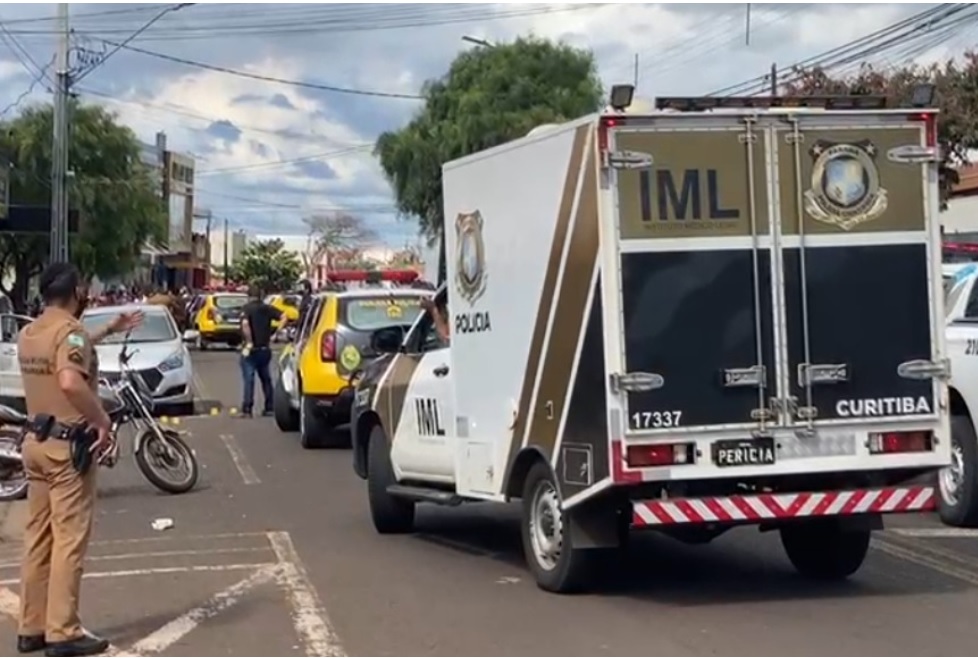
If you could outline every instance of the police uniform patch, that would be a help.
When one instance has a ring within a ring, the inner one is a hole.
[[[83,366],[85,365],[85,360],[83,354],[78,350],[71,350],[68,354],[68,360],[78,365]]]
[[[68,346],[78,348],[82,348],[86,346],[86,340],[81,334],[73,333],[68,335],[66,342]]]

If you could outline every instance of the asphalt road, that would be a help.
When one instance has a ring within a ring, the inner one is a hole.
[[[218,416],[182,420],[204,468],[200,489],[180,497],[158,494],[127,461],[102,476],[96,537],[87,569],[82,605],[86,625],[113,638],[117,655],[585,655],[973,655],[975,612],[978,607],[978,533],[952,534],[929,518],[902,518],[878,535],[866,566],[849,582],[833,586],[813,585],[796,576],[782,553],[777,536],[748,529],[732,532],[707,546],[689,547],[655,535],[638,536],[600,594],[561,597],[539,592],[523,568],[515,508],[479,505],[448,510],[422,508],[418,534],[384,538],[374,532],[368,516],[364,483],[352,474],[349,451],[303,451],[294,435],[281,434],[270,419],[239,420]],[[233,354],[209,351],[196,357],[201,393],[234,408],[241,402]],[[0,654],[12,644],[15,627],[4,614],[16,611],[16,548],[0,546]],[[172,518],[173,529],[153,531],[152,521]]]

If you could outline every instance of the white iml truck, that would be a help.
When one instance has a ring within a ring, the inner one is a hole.
[[[424,314],[412,327],[383,329],[372,338],[384,356],[368,366],[359,382],[353,416],[354,468],[366,481],[373,522],[380,533],[411,532],[417,503],[456,505],[471,501],[522,501],[522,532],[527,563],[540,587],[558,593],[586,587],[593,560],[622,545],[632,530],[654,529],[690,542],[707,542],[731,528],[748,524],[779,532],[788,557],[800,572],[819,578],[844,578],[858,570],[884,514],[929,512],[937,507],[936,473],[951,462],[938,209],[936,110],[886,108],[875,97],[788,99],[659,99],[650,114],[603,111],[443,165],[448,277],[435,297],[451,334],[439,333],[435,314]]]

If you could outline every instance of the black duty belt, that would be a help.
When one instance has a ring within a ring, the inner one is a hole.
[[[62,440],[69,440],[76,425],[70,425],[57,421],[54,417],[47,414],[39,414],[30,419],[25,426],[27,430],[34,434],[37,440],[42,442],[50,438]]]

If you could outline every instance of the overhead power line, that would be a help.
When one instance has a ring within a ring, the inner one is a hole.
[[[46,74],[46,67],[40,66],[27,50],[22,46],[14,35],[9,31],[4,22],[0,22],[0,38],[7,46],[11,52],[24,68],[32,77],[39,76],[54,85],[54,80]]]
[[[9,112],[20,105],[34,91],[36,87],[44,81],[48,70],[54,63],[55,58],[53,57],[38,73],[34,75],[32,80],[28,87],[19,96],[0,111],[0,118],[4,117]]]
[[[972,6],[965,3],[944,3],[901,20],[849,42],[782,68],[782,70],[798,71],[819,67],[824,69],[856,61],[860,61],[869,56],[881,53],[897,44],[905,44],[910,40],[919,39],[944,21]],[[711,92],[709,96],[734,95],[748,95],[765,92],[771,84],[768,75],[761,75],[745,81]],[[797,76],[782,82],[787,83],[798,80]]]
[[[421,95],[349,88],[326,84],[287,79],[264,75],[201,62],[147,50],[134,46],[101,39],[107,44],[121,47],[133,52],[183,65],[250,79],[328,92],[362,96],[398,99],[421,100],[425,97]]]
[[[225,174],[251,170],[273,168],[306,162],[321,161],[328,159],[352,154],[369,150],[374,145],[367,143],[336,150],[305,156],[268,162],[201,170],[196,175]]]
[[[95,64],[72,79],[73,84],[79,82],[89,75],[95,70],[101,66],[121,49],[125,47],[151,27],[169,13],[177,11],[186,7],[191,6],[196,3],[179,3],[179,4],[167,6],[148,21],[130,34],[125,40],[115,46],[113,50],[98,58]]]
[[[254,11],[249,8],[238,8],[230,12],[220,13],[220,6],[203,6],[193,23],[155,30],[145,37],[144,41],[182,41],[200,39],[211,41],[225,37],[319,34],[331,34],[381,31],[386,30],[431,27],[451,24],[478,23],[588,10],[603,7],[599,2],[569,6],[536,6],[515,8],[511,5],[472,6],[447,4],[410,6],[384,5],[380,7],[357,5],[334,5],[291,9],[276,7],[274,11],[264,10]],[[102,24],[87,29],[90,37],[111,37],[131,31],[131,26]],[[32,29],[28,27],[18,29],[16,33],[26,35],[42,35],[51,33],[51,28]]]

